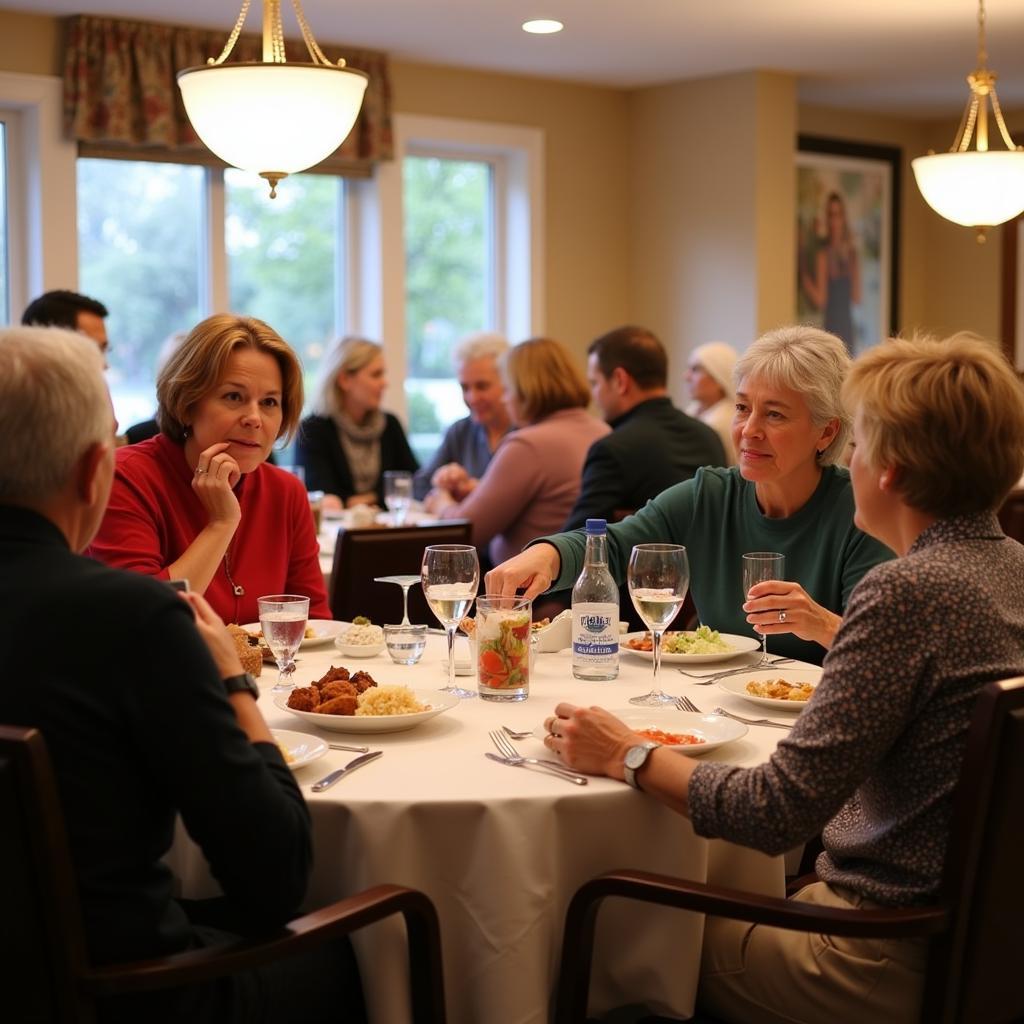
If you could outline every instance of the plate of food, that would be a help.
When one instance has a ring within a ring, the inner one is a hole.
[[[356,616],[351,624],[341,623],[342,628],[334,640],[335,646],[347,657],[372,657],[382,652],[386,646],[383,629],[364,616]]]
[[[325,676],[306,687],[299,687],[286,694],[277,694],[273,702],[280,709],[297,716],[307,723],[330,731],[356,733],[378,733],[404,731],[415,727],[457,705],[459,701],[453,694],[435,690],[412,690],[406,686],[380,685],[363,670],[349,675],[347,668],[331,668]]]
[[[822,669],[784,669],[753,670],[749,673],[741,673],[718,681],[717,686],[725,691],[743,698],[752,703],[781,710],[800,711],[806,704],[821,678]]]
[[[663,634],[661,648],[661,662],[679,664],[699,664],[727,660],[741,654],[753,652],[760,648],[760,640],[754,637],[721,633],[703,625],[692,631],[668,631]],[[619,642],[621,650],[653,661],[653,641],[650,632],[636,632],[624,635]]]
[[[696,756],[710,751],[741,738],[748,732],[748,726],[720,715],[685,712],[669,708],[657,708],[646,710],[631,708],[612,712],[634,731],[647,738],[668,746],[687,756]]]
[[[315,761],[326,753],[328,749],[328,744],[318,737],[306,733],[288,730],[272,729],[271,733],[281,752],[289,768],[295,770]]]
[[[311,619],[307,623],[304,637],[300,645],[300,649],[319,647],[330,643],[350,627],[348,623],[332,620]],[[257,638],[265,658],[273,660],[272,654],[264,641],[260,622],[244,624],[241,628]]]

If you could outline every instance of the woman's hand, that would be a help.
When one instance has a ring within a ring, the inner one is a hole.
[[[338,495],[332,494],[325,494],[322,500],[322,513],[336,513],[341,511],[344,507],[344,503]]]
[[[197,629],[208,648],[216,664],[222,679],[243,673],[243,669],[235,643],[222,621],[203,596],[193,591],[181,593],[181,597],[191,606],[194,615]]]
[[[436,514],[452,505],[457,503],[453,495],[448,491],[442,488],[434,487],[423,500],[423,507],[425,512],[432,514]]]
[[[556,707],[554,715],[544,721],[545,732],[543,743],[571,768],[590,774],[605,775],[620,780],[624,779],[623,764],[626,753],[633,746],[643,742],[642,738],[628,728],[625,724],[605,710],[597,707],[583,708],[563,702]]]
[[[455,462],[451,462],[440,467],[436,470],[431,479],[431,484],[433,488],[455,494],[459,494],[470,478],[468,473],[463,466]]]
[[[199,454],[192,481],[192,487],[207,513],[211,524],[223,524],[236,527],[241,517],[240,506],[233,489],[241,477],[241,472],[237,462],[227,453],[229,445],[222,442],[210,446]]]
[[[375,492],[366,492],[358,494],[353,494],[345,501],[345,508],[352,508],[361,505],[375,506],[377,503],[377,496]]]
[[[485,578],[486,593],[513,597],[518,589],[524,589],[523,597],[531,599],[547,590],[560,571],[560,556],[557,548],[547,542],[533,545],[520,554],[502,563],[487,573]]]
[[[804,640],[818,643],[826,649],[830,647],[841,622],[841,617],[813,601],[804,589],[793,581],[773,581],[760,582],[750,589],[747,601],[741,606],[747,614],[747,622],[752,624],[757,631],[767,635],[792,633]]]

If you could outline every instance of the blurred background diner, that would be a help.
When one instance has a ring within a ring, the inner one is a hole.
[[[302,420],[296,447],[297,463],[304,467],[306,485],[311,490],[323,491],[325,511],[359,505],[385,505],[384,472],[397,470],[413,472],[419,467],[400,422],[394,415],[382,409],[383,397],[388,385],[384,354],[380,345],[364,338],[347,337],[340,340],[326,358],[312,414]]]
[[[252,318],[221,314],[198,323],[165,364],[157,380],[159,436],[119,449],[111,499],[89,553],[107,564],[167,579],[186,579],[227,623],[256,622],[258,595],[298,592],[310,597],[310,617],[330,618],[312,518],[305,489],[295,477],[265,462],[276,440],[293,435],[304,403],[301,368],[294,352],[269,325]]]
[[[736,465],[737,458],[732,436],[732,422],[734,414],[734,369],[738,354],[732,346],[722,342],[711,342],[699,346],[691,353],[685,378],[691,399],[686,408],[687,413],[702,420],[716,431],[723,445],[727,465]]]
[[[836,464],[847,443],[851,422],[839,396],[850,360],[841,340],[814,327],[788,327],[765,334],[753,344],[735,366],[736,410],[731,433],[740,460],[737,468],[701,468],[693,479],[671,487],[635,514],[608,527],[609,569],[620,586],[625,582],[627,564],[634,544],[659,542],[686,545],[690,564],[690,588],[700,621],[737,635],[753,628],[770,638],[772,652],[820,664],[833,640],[853,588],[871,567],[893,556],[884,545],[861,532],[853,522],[853,499],[848,471]],[[585,539],[581,530],[544,538],[488,574],[488,590],[507,593],[522,585],[529,596],[571,588],[582,568]],[[747,594],[741,588],[741,554],[756,551],[775,551],[786,555],[786,579],[760,583]]]

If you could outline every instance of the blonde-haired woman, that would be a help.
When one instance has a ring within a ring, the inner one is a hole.
[[[722,442],[728,465],[735,465],[738,460],[732,438],[732,425],[735,409],[735,386],[733,376],[738,354],[732,346],[724,342],[710,342],[697,347],[691,354],[685,378],[692,398],[686,410],[688,415],[701,419],[717,432]]]
[[[193,329],[167,361],[157,378],[159,436],[118,449],[115,479],[107,512],[89,553],[108,564],[166,579],[187,579],[192,589],[204,594],[219,616],[228,622],[245,623],[258,619],[257,596],[287,592],[310,597],[310,618],[330,618],[307,495],[299,480],[266,462],[275,440],[293,436],[303,405],[302,372],[297,356],[277,332],[261,320],[224,313],[204,320]]]
[[[417,471],[418,465],[399,420],[381,408],[387,377],[382,347],[375,342],[352,336],[342,339],[327,357],[313,414],[302,421],[297,444],[297,459],[304,468],[307,488],[325,492],[325,508],[350,507],[363,504],[384,506],[383,473],[389,470]]]
[[[505,401],[512,423],[518,428],[501,443],[475,489],[462,501],[457,503],[447,491],[438,490],[429,495],[427,507],[446,518],[468,518],[473,526],[473,541],[480,549],[489,546],[490,559],[496,563],[516,553],[531,540],[561,526],[573,505],[580,489],[583,462],[591,444],[608,433],[610,428],[586,412],[590,397],[586,381],[564,346],[550,338],[532,338],[511,348],[502,359]]]

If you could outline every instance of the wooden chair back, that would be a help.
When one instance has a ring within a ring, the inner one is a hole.
[[[1024,796],[1024,676],[986,685],[976,700],[952,813],[949,844],[939,893],[935,905],[879,910],[835,910],[641,872],[616,870],[592,879],[576,891],[567,913],[554,1019],[557,1024],[584,1024],[597,912],[604,898],[616,896],[783,928],[863,938],[929,937],[924,996],[920,1017],[922,1024],[997,1024],[1024,1019],[1024,986],[1019,982],[1024,966],[1024,944],[1019,944],[1020,921],[1024,920],[1024,890],[1019,877],[1024,859],[1024,824],[1020,811]]]
[[[393,584],[373,582],[375,577],[400,574],[419,575],[425,547],[432,544],[471,544],[471,524],[465,520],[452,520],[431,525],[390,528],[339,528],[329,589],[329,602],[334,619],[351,621],[356,615],[365,615],[377,624],[400,623],[402,614],[402,595],[400,587]],[[411,622],[437,624],[417,584],[409,590],[409,614]]]
[[[294,920],[274,934],[131,964],[91,967],[88,961],[78,894],[53,771],[42,734],[36,729],[0,725],[0,878],[3,892],[0,949],[0,976],[3,986],[0,1020],[29,1024],[94,1024],[97,998],[121,993],[172,989],[247,970],[305,951],[400,912],[406,925],[413,1024],[444,1024],[446,1018],[439,923],[434,906],[423,892],[394,885],[380,885]]]

